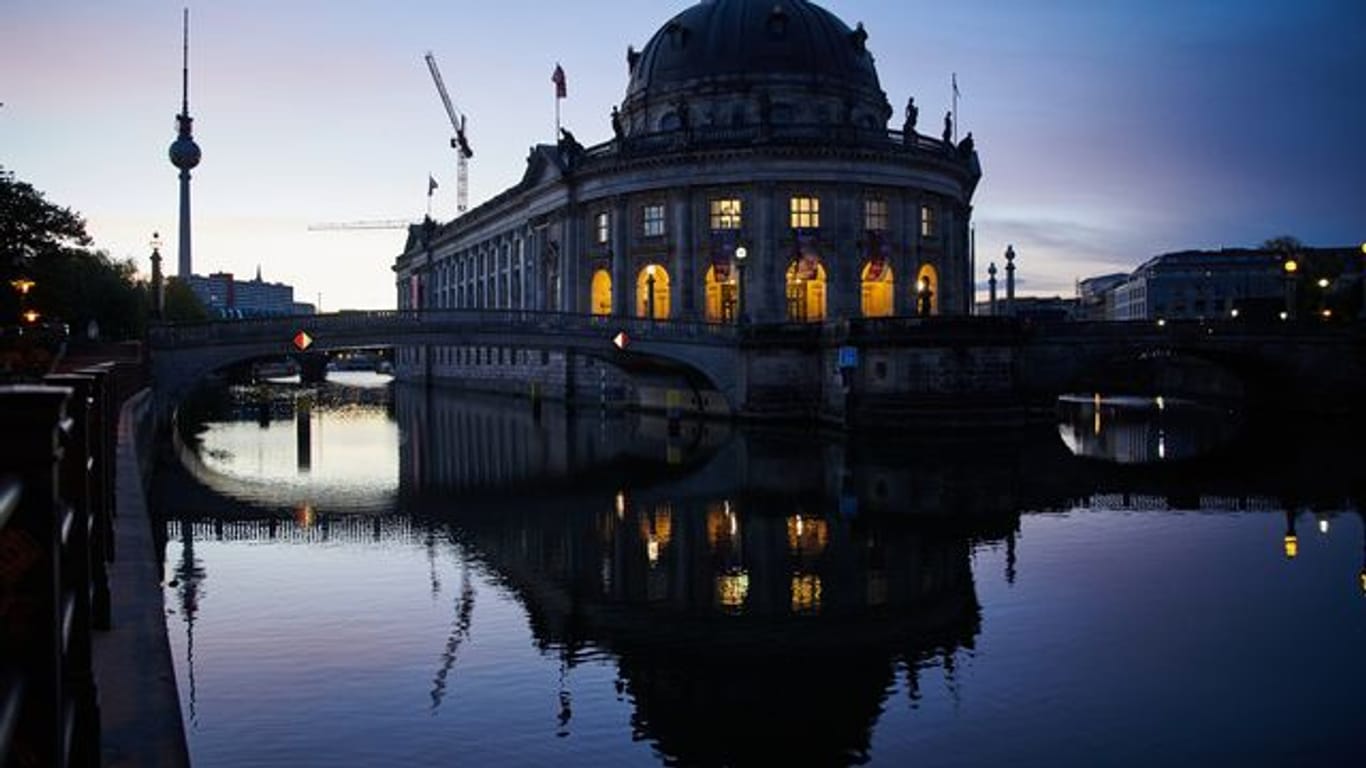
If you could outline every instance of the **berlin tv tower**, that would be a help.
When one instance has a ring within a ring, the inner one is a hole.
[[[177,138],[169,147],[169,159],[179,170],[180,192],[178,274],[181,279],[186,279],[192,274],[191,255],[190,171],[199,164],[202,152],[193,139],[192,132],[193,118],[189,116],[188,103],[188,9],[185,8],[183,18],[182,108],[177,117]]]

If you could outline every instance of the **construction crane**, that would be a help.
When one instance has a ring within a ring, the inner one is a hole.
[[[331,222],[310,224],[307,230],[312,231],[361,230],[405,229],[412,225],[422,223],[404,219],[393,219],[389,220],[373,220],[342,222]]]
[[[455,134],[450,143],[452,148],[457,151],[457,214],[463,214],[468,209],[468,160],[474,156],[466,137],[466,117],[455,108],[447,90],[433,54],[429,50],[425,55],[425,59]]]

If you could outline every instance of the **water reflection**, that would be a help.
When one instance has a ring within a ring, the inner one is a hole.
[[[1225,408],[1205,405],[1187,400],[1093,394],[1063,396],[1058,400],[1059,436],[1074,455],[1126,464],[1187,460],[1206,455],[1229,441],[1237,432],[1241,422],[1235,413]]]
[[[327,578],[330,600],[295,599],[279,609],[296,635],[322,624],[325,644],[286,658],[306,678],[289,698],[341,733],[381,716],[393,726],[381,756],[329,752],[323,736],[289,734],[294,751],[263,742],[261,754],[224,737],[225,762],[267,759],[335,763],[431,763],[456,752],[478,763],[838,764],[911,761],[937,738],[968,763],[1001,763],[1031,737],[1056,744],[1073,722],[1082,733],[1122,731],[1135,713],[1178,707],[1170,692],[1117,691],[1115,652],[1153,679],[1189,678],[1189,695],[1230,690],[1266,663],[1259,643],[1297,643],[1319,613],[1333,627],[1363,627],[1360,615],[1324,597],[1323,583],[1366,594],[1366,533],[1356,455],[1339,449],[1272,456],[1262,442],[1186,462],[1108,463],[1078,457],[1058,440],[1052,426],[967,434],[825,439],[797,431],[732,428],[547,408],[538,416],[523,404],[397,387],[389,416],[398,426],[392,443],[370,446],[396,460],[393,506],[380,515],[346,515],[311,502],[278,510],[246,500],[235,506],[238,519],[171,505],[175,601],[184,625],[174,644],[189,664],[188,711],[200,742],[212,738],[198,698],[216,696],[277,651],[248,629],[255,605],[243,605],[232,626],[205,630],[206,572],[214,575],[214,598],[229,601],[232,557],[261,557],[266,544],[293,548],[270,562],[305,587],[307,552]],[[1326,745],[1343,744],[1345,687],[1325,680],[1314,693],[1334,705],[1304,706],[1298,684],[1264,691],[1320,715]],[[216,687],[203,684],[203,637],[230,637],[217,648],[218,665],[239,645],[253,647]],[[252,724],[268,722],[271,692],[254,690],[232,716]],[[1203,590],[1218,596],[1188,612],[1161,613],[1156,601]],[[1229,673],[1165,659],[1166,648],[1182,659],[1226,651]],[[1122,415],[1098,411],[1079,416],[1094,434],[1126,423]],[[1336,636],[1320,635],[1319,651],[1351,668]],[[1274,733],[1275,716],[1248,717],[1252,733]],[[382,575],[387,560],[418,566],[389,581]],[[312,457],[314,475],[331,454],[330,445]],[[321,712],[354,696],[354,711]],[[1165,515],[1167,510],[1203,510],[1207,515]],[[1111,748],[1100,762],[1125,762]],[[1108,620],[1133,636],[1101,629]],[[258,409],[240,415],[254,426]]]

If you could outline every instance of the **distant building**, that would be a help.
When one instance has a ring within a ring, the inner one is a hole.
[[[1114,273],[1081,280],[1078,284],[1077,291],[1078,306],[1075,319],[1089,321],[1104,321],[1113,316],[1112,300],[1114,295],[1114,289],[1129,280],[1130,275],[1126,273]]]
[[[1106,307],[1106,319],[1119,321],[1161,319],[1209,319],[1246,314],[1269,315],[1285,308],[1288,294],[1299,308],[1320,311],[1335,307],[1352,317],[1361,309],[1362,256],[1358,248],[1302,248],[1292,253],[1262,249],[1225,249],[1217,251],[1186,251],[1164,254],[1147,261],[1125,279],[1107,287],[1113,274],[1084,281],[1090,293],[1079,289],[1086,312],[1101,304]],[[1285,270],[1286,260],[1295,260],[1298,269],[1292,274]]]
[[[1014,316],[1019,319],[1040,322],[1063,322],[1079,319],[1079,302],[1076,298],[1050,297],[1023,297],[1017,296],[1014,300]],[[976,306],[978,316],[987,316],[991,314],[990,301],[978,301]],[[998,298],[998,311],[1003,303]]]
[[[191,275],[187,281],[191,289],[212,316],[223,318],[238,318],[314,314],[314,305],[293,302],[294,288],[288,284],[263,282],[258,268],[256,278],[250,281],[235,280],[233,274],[224,272],[213,273],[207,276]]]

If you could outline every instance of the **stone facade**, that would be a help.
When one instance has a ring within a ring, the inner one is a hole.
[[[970,137],[961,144],[919,135],[910,119],[897,131],[886,127],[893,111],[880,88],[862,24],[852,30],[822,8],[800,1],[716,0],[686,10],[667,23],[640,52],[628,51],[629,83],[621,111],[613,110],[613,139],[586,149],[567,131],[558,144],[533,147],[521,182],[452,222],[415,225],[395,266],[398,308],[496,308],[725,323],[816,323],[864,317],[969,314],[972,292],[969,246],[970,202],[981,173]],[[405,350],[398,357],[400,376],[416,374],[420,350]],[[466,378],[462,368],[438,368],[441,377]]]

